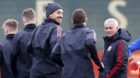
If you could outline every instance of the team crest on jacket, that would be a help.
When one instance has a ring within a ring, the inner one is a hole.
[[[112,47],[113,46],[109,46],[107,50],[108,52],[111,51]]]
[[[62,34],[62,28],[59,26],[57,26],[57,37],[60,38]]]

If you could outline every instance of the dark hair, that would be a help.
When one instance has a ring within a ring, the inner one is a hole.
[[[86,12],[82,9],[79,8],[79,9],[74,10],[73,15],[72,13],[72,18],[73,24],[81,24],[85,22],[87,17]]]

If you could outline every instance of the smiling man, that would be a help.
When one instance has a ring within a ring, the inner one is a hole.
[[[105,33],[104,42],[104,52],[102,57],[102,61],[104,65],[104,70],[100,72],[99,78],[127,78],[127,70],[128,54],[128,47],[127,42],[130,41],[131,38],[129,33],[126,30],[119,28],[118,22],[117,20],[113,18],[111,18],[107,19],[104,23],[104,29]]]
[[[34,51],[30,53],[33,53],[33,62],[30,73],[30,78],[59,78],[61,75],[61,68],[50,60],[49,57],[51,53],[51,51],[61,36],[62,31],[62,27],[60,25],[61,22],[63,17],[63,12],[62,8],[59,4],[55,3],[49,3],[46,7],[46,18],[42,24],[33,32],[32,39],[30,41],[29,45],[32,44],[32,48],[34,49],[29,51]]]

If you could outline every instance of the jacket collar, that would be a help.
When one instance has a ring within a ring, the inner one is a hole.
[[[50,22],[48,23],[54,23],[58,25],[60,25],[60,23],[59,23],[54,20],[50,18],[48,18],[44,20],[43,24],[46,23]]]
[[[6,39],[10,39],[14,37],[15,34],[8,34],[7,36],[6,34]]]
[[[31,29],[29,28],[33,29],[36,28],[36,25],[32,23],[28,24],[23,28],[26,29]]]
[[[86,26],[83,24],[77,24],[79,25],[75,25],[71,28],[73,29],[82,28]]]

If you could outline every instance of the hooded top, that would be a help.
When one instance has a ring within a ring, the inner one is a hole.
[[[102,66],[99,59],[97,55],[97,53],[95,45],[95,32],[94,30],[89,28],[82,24],[77,25],[73,26],[73,28],[64,34],[53,49],[50,57],[53,61],[61,65],[64,65],[62,74],[62,78],[95,78],[94,76],[92,63],[91,60],[92,59],[95,63],[97,65],[101,68],[102,68]]]
[[[44,78],[56,78],[60,76],[61,74],[61,68],[49,59],[49,57],[53,48],[57,42],[60,38],[62,33],[62,27],[55,21],[51,19],[45,19],[47,20],[43,20],[45,21],[33,31],[31,39],[28,44],[28,51],[33,54],[33,61],[32,66],[30,72],[30,78],[39,78],[37,77]]]
[[[108,78],[127,78],[127,70],[128,54],[128,47],[127,42],[129,42],[131,38],[131,36],[129,32],[127,30],[123,29],[119,29],[117,33],[112,37],[104,37],[104,51],[102,59],[104,65],[104,69],[103,72],[100,73],[100,78],[104,78],[108,76]]]

